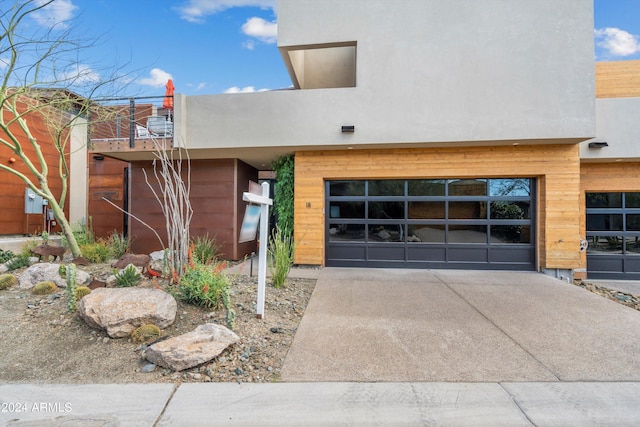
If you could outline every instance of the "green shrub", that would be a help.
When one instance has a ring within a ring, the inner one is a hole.
[[[230,286],[230,280],[222,271],[225,265],[221,264],[207,265],[195,263],[186,268],[184,273],[180,277],[178,285],[179,298],[188,303],[212,309],[218,308],[223,301],[223,296]]]
[[[25,241],[22,246],[20,253],[16,256],[20,257],[24,257],[28,258],[32,256],[31,251],[33,249],[39,245],[40,244],[37,240],[33,239],[32,239]]]
[[[22,254],[15,257],[9,261],[6,265],[8,269],[9,270],[11,271],[24,267],[31,265],[29,260],[30,256]]]
[[[92,243],[86,243],[79,245],[82,254],[89,262],[94,263],[102,263],[109,259],[110,255],[110,249],[105,241],[100,240]]]
[[[208,234],[204,236],[196,236],[192,241],[192,258],[195,263],[206,264],[212,263],[217,257],[222,246],[217,242],[215,237],[211,238]]]
[[[295,244],[291,235],[283,232],[278,224],[272,234],[269,245],[269,252],[271,259],[270,269],[273,286],[278,288],[283,286],[290,271],[292,266],[295,249]]]
[[[44,281],[36,284],[32,290],[32,293],[36,295],[44,295],[51,294],[57,291],[58,288],[57,288],[56,284],[50,281]]]
[[[292,154],[276,159],[271,166],[276,173],[276,181],[274,187],[274,199],[273,203],[277,224],[284,233],[292,236],[294,228],[294,196],[295,158]]]
[[[118,233],[117,231],[112,232],[107,241],[107,245],[109,248],[110,256],[114,258],[118,259],[127,252],[130,246],[130,239],[122,233]]]
[[[136,286],[142,277],[136,268],[136,267],[130,264],[125,268],[119,272],[115,275],[117,287],[131,287]]]
[[[17,284],[18,284],[18,279],[15,275],[11,274],[0,274],[0,290],[8,289],[9,288]]]
[[[15,255],[12,251],[8,250],[5,251],[5,250],[0,249],[0,263],[4,263],[14,258],[16,256]]]

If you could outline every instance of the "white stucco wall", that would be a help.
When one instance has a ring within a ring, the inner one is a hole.
[[[292,90],[244,94],[232,94],[186,97],[183,103],[184,137],[190,148],[305,147],[405,143],[434,143],[513,140],[586,139],[595,136],[593,41],[593,6],[591,0],[406,0],[399,2],[384,0],[279,0],[279,45],[283,51],[291,47],[357,41],[356,88]],[[341,135],[340,125],[356,125],[355,134]]]
[[[88,171],[87,148],[87,119],[78,117],[71,131],[70,146],[71,151],[70,158],[69,197],[69,220],[72,224],[86,221],[88,202]]]
[[[592,140],[580,144],[580,153],[581,159],[589,161],[630,160],[636,161],[640,160],[640,98],[604,98],[596,100],[596,137]],[[599,149],[588,149],[588,143],[592,141],[607,142],[609,146]]]

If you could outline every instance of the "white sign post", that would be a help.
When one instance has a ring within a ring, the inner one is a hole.
[[[267,252],[269,232],[268,228],[269,206],[274,203],[269,197],[269,186],[268,182],[262,182],[262,196],[251,192],[243,192],[243,200],[252,203],[260,205],[260,235],[258,275],[258,289],[256,313],[256,317],[260,319],[264,318],[265,289],[266,285]]]

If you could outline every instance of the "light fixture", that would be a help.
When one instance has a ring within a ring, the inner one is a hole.
[[[343,125],[341,128],[341,132],[344,133],[354,133],[355,131],[355,126],[353,125]]]
[[[102,155],[93,155],[93,159],[97,161],[101,161],[104,160],[104,156]]]
[[[605,147],[608,147],[608,143],[606,142],[590,142],[587,146],[591,149],[601,149]]]

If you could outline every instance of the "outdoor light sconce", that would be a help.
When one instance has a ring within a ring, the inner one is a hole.
[[[100,161],[104,160],[104,156],[102,155],[94,155],[93,158],[94,160],[99,161]]]
[[[354,133],[355,131],[355,126],[353,125],[343,125],[341,128],[341,132],[344,133]]]
[[[587,146],[591,149],[601,149],[605,147],[608,147],[608,143],[606,142],[590,142]]]

